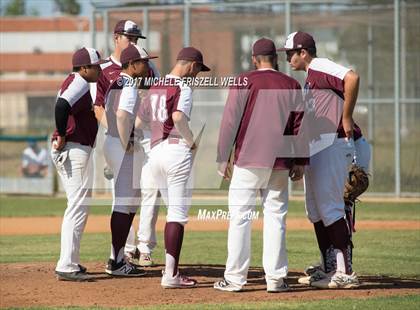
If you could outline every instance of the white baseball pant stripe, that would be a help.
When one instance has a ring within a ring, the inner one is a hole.
[[[93,156],[90,156],[93,149],[89,146],[85,146],[78,143],[67,142],[61,153],[52,148],[51,154],[52,158],[64,187],[67,198],[67,207],[64,214],[61,230],[61,246],[60,257],[56,267],[56,271],[63,272],[72,272],[79,271],[80,255],[80,244],[83,232],[87,221],[93,182]],[[60,155],[68,154],[65,161],[58,162]]]
[[[352,139],[348,141],[344,138],[340,138],[335,140],[332,145],[311,157],[309,166],[305,167],[304,181],[305,195],[305,206],[307,215],[312,224],[322,220],[324,225],[328,226],[345,216],[343,195],[345,182],[348,175],[348,169],[353,159],[354,153],[354,143]]]
[[[255,211],[257,191],[259,191],[262,198],[264,215],[263,244],[263,265],[267,283],[275,283],[286,277],[288,272],[288,262],[286,248],[286,217],[288,209],[288,170],[274,170],[270,168],[242,168],[235,165],[229,190],[229,205],[230,219],[228,235],[228,256],[224,276],[228,281],[240,286],[246,285],[251,256],[251,212]]]

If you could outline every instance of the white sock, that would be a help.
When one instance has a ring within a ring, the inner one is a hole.
[[[344,256],[341,250],[337,249],[335,249],[336,257],[337,266],[336,271],[345,274],[346,272]]]
[[[121,248],[117,256],[117,258],[115,258],[114,252],[115,252],[113,247],[111,244],[111,250],[110,259],[111,259],[118,263],[119,262],[124,259],[124,248]]]
[[[115,261],[114,249],[111,243],[111,248],[110,259],[114,260]]]
[[[119,252],[117,258],[116,262],[121,262],[124,258],[124,247],[122,247]]]
[[[167,253],[166,254],[165,272],[165,274],[168,276],[173,277],[174,270],[175,266],[175,258],[171,255]]]

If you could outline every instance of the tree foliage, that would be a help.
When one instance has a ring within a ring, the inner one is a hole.
[[[81,8],[80,5],[77,0],[54,0],[54,1],[60,12],[71,15],[79,15],[80,13]]]
[[[4,15],[9,16],[14,16],[25,15],[25,1],[23,0],[11,0],[6,6]]]

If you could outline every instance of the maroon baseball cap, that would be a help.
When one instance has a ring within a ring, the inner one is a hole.
[[[85,47],[76,51],[73,55],[72,59],[72,63],[73,67],[78,67],[90,65],[98,65],[103,63],[107,61],[102,59],[101,59],[99,52],[92,48],[85,48]]]
[[[273,41],[267,38],[262,38],[254,42],[254,43],[252,47],[252,54],[253,56],[262,55],[273,55],[273,56],[277,55],[276,49],[275,45]]]
[[[145,49],[138,46],[134,44],[129,44],[129,46],[122,51],[120,59],[121,63],[121,64],[125,64],[129,62],[129,61],[142,60],[147,60],[151,59],[158,58],[157,56],[149,56]]]
[[[130,20],[120,20],[116,25],[114,29],[114,33],[117,34],[123,34],[129,36],[134,36],[139,38],[146,39],[146,37],[142,35],[142,33],[137,24]]]
[[[301,49],[316,48],[315,42],[312,36],[309,34],[305,32],[297,31],[299,32],[294,32],[288,35],[284,47],[277,50],[281,51],[296,50]]]
[[[181,60],[194,61],[201,64],[201,71],[210,71],[210,68],[206,66],[203,62],[203,56],[201,52],[195,48],[193,47],[185,47],[179,52],[176,60]]]

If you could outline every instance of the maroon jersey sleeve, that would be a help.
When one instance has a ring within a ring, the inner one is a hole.
[[[231,87],[229,91],[228,96],[223,115],[220,127],[217,152],[217,162],[227,162],[230,156],[233,146],[234,145],[246,104],[247,90],[239,87]]]
[[[110,85],[109,86],[109,82],[106,77],[105,74],[101,73],[100,74],[99,78],[96,84],[97,85],[96,98],[94,105],[98,106],[105,107],[105,97],[107,90]]]

